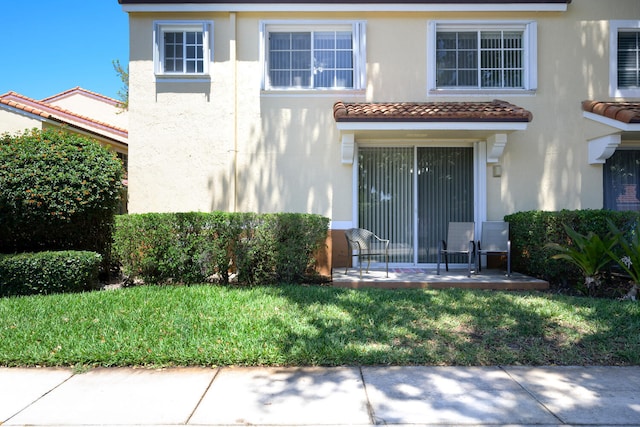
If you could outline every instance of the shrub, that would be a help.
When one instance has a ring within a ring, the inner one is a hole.
[[[213,213],[156,213],[117,216],[114,238],[114,253],[121,263],[125,274],[148,281],[159,282],[170,280],[186,283],[203,282],[215,275],[220,283],[228,283],[230,271],[237,271],[239,282],[248,284],[299,283],[312,273],[315,262],[314,255],[324,242],[327,234],[328,219],[317,215],[291,214]]]
[[[554,243],[565,246],[571,246],[571,239],[565,231],[565,225],[580,234],[585,235],[591,233],[601,236],[606,236],[610,232],[609,220],[619,229],[628,234],[638,221],[639,216],[638,212],[599,210],[563,210],[554,212],[542,211],[534,211],[520,212],[505,216],[504,220],[510,222],[510,235],[512,242],[512,257],[513,269],[525,274],[546,280],[555,285],[572,286],[581,282],[581,273],[575,265],[551,257],[557,253],[549,244]]]
[[[253,284],[268,283],[300,283],[316,273],[314,269],[316,262],[314,256],[324,243],[326,238],[328,226],[328,219],[317,215],[305,214],[282,213],[261,215],[254,218],[244,239],[238,244],[237,259],[239,280],[245,283]]]
[[[63,292],[75,292],[89,289],[97,283],[99,266],[102,258],[98,253],[86,251],[52,251],[50,252],[26,253],[11,255],[0,255],[0,296],[40,294],[47,294]]]
[[[565,246],[556,243],[552,243],[548,245],[551,249],[557,250],[559,253],[553,256],[552,259],[559,259],[567,261],[577,267],[584,277],[584,284],[586,293],[593,296],[601,284],[604,270],[610,265],[613,260],[610,255],[613,249],[618,244],[618,238],[617,233],[611,232],[602,237],[590,231],[587,235],[580,234],[569,227],[565,225],[565,230],[571,241],[571,245]]]
[[[15,136],[7,134],[0,136],[0,233],[0,252],[5,253],[71,249],[96,251],[108,257],[115,212],[119,204],[123,166],[115,154],[95,141],[78,135],[51,129],[40,131],[34,129]]]

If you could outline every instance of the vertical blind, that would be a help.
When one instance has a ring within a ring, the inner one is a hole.
[[[274,87],[329,88],[350,88],[354,86],[354,66],[353,35],[351,31],[281,32],[269,32],[269,56],[268,63],[270,84]]]
[[[636,88],[640,87],[640,31],[621,31],[618,35],[618,88]]]
[[[446,238],[447,227],[449,222],[469,222],[474,220],[473,148],[469,147],[427,147],[418,149],[418,179],[418,232],[419,254],[418,263],[433,263],[437,261],[438,242]],[[463,258],[453,258],[453,262],[463,262]]]
[[[359,168],[359,192],[358,196],[359,214],[359,226],[371,230],[380,237],[390,239],[395,248],[401,246],[408,250],[400,251],[393,251],[390,257],[390,262],[401,262],[408,263],[413,261],[412,249],[413,245],[413,183],[414,151],[412,147],[392,148],[360,148],[358,164]]]
[[[436,55],[437,59],[436,63],[437,87],[484,87],[507,88],[524,88],[524,31],[473,31],[455,32],[447,31],[437,32]]]
[[[417,236],[418,250],[417,262],[422,263],[436,263],[438,242],[445,238],[449,221],[474,221],[473,147],[427,147],[415,149],[411,147],[388,148],[366,147],[359,149],[358,160],[359,169],[358,190],[359,225],[372,231],[381,237],[390,239],[395,246],[412,249]],[[391,261],[401,263],[414,263],[413,250],[394,251]],[[417,219],[414,212],[414,201],[417,197]],[[463,262],[454,258],[452,262]],[[417,233],[414,225],[417,220]]]

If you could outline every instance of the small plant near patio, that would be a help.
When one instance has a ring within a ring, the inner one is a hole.
[[[623,299],[630,299],[635,301],[636,299],[640,283],[640,223],[637,224],[635,229],[627,236],[612,223],[610,225],[612,232],[616,234],[618,243],[622,251],[622,255],[611,250],[608,251],[611,258],[631,277],[632,283],[632,287]]]
[[[588,295],[593,296],[602,283],[603,277],[603,271],[612,261],[611,254],[618,241],[618,234],[611,232],[602,237],[592,232],[590,232],[584,235],[565,225],[564,227],[567,234],[570,239],[570,244],[566,245],[561,245],[557,243],[551,243],[546,245],[551,249],[561,252],[551,257],[554,259],[560,259],[568,261],[577,267],[583,275],[585,290]]]

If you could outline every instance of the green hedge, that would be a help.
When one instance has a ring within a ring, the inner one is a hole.
[[[101,253],[106,259],[109,254],[115,213],[120,203],[121,181],[124,167],[115,152],[86,137],[59,130],[48,129],[43,131],[34,129],[14,136],[7,134],[0,135],[0,249],[0,253],[32,252],[66,250],[83,250]]]
[[[318,215],[302,214],[265,214],[217,212],[209,213],[190,212],[186,213],[158,213],[123,215],[116,217],[116,228],[114,236],[114,255],[120,262],[126,275],[153,282],[174,281],[184,283],[195,283],[207,281],[214,277],[219,283],[228,283],[232,272],[237,274],[240,283],[251,284],[300,283],[314,274],[315,263],[314,254],[325,244],[328,228],[328,219]]]
[[[575,284],[583,280],[579,271],[571,264],[563,260],[550,259],[558,252],[546,246],[549,243],[557,243],[565,246],[570,245],[571,241],[564,229],[565,224],[579,233],[585,235],[591,232],[603,236],[609,232],[608,220],[612,221],[620,230],[631,233],[640,216],[637,212],[601,210],[563,210],[554,212],[544,211],[529,211],[516,213],[505,216],[504,220],[510,222],[510,236],[512,243],[512,268],[516,271],[546,280],[553,284],[566,286]]]
[[[51,252],[24,253],[12,255],[0,255],[0,296],[43,294],[66,292],[76,292],[91,289],[97,283],[99,268],[102,258],[99,253],[84,251],[49,251]]]

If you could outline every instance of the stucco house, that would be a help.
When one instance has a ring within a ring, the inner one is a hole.
[[[114,99],[79,87],[76,87],[41,100],[35,100],[15,92],[10,92],[0,95],[0,133],[15,133],[34,128],[41,129],[49,127],[63,127],[69,131],[89,136],[112,148],[125,160],[128,153],[128,113],[119,107],[119,101]]]
[[[434,264],[438,239],[443,239],[448,221],[502,220],[504,215],[519,211],[599,208],[640,209],[640,2],[636,0],[570,0],[416,1],[344,0],[320,1],[118,0],[130,19],[129,136],[131,143],[129,169],[130,212],[207,211],[300,212],[320,214],[331,218],[331,263],[336,268],[347,260],[342,230],[360,225],[408,250],[396,251],[391,262],[402,266]]]

